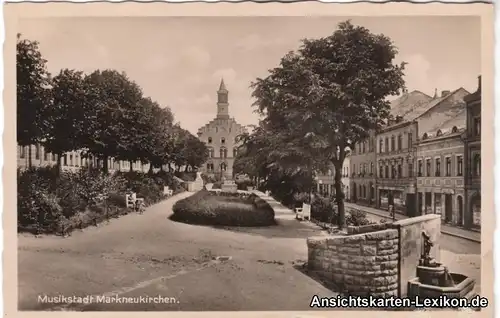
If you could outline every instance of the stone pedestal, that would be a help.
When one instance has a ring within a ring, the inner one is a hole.
[[[230,192],[236,192],[237,190],[237,186],[233,180],[224,180],[221,186],[221,190],[223,191]]]
[[[193,187],[194,191],[199,191],[203,189],[203,180],[201,176],[201,172],[197,172],[196,174],[196,178],[193,182]]]

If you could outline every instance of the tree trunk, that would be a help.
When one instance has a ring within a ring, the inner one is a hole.
[[[339,167],[335,166],[335,191],[338,210],[338,228],[342,230],[345,226],[345,217],[344,198],[344,194],[342,190],[342,185],[341,181],[342,173],[342,168],[340,164]]]
[[[32,166],[32,148],[30,144],[28,147],[28,168],[31,168]]]
[[[109,170],[108,163],[108,158],[109,158],[106,154],[103,158],[103,172],[106,174],[108,174]]]
[[[56,177],[58,180],[62,169],[61,159],[62,161],[62,153],[57,153],[56,156]]]

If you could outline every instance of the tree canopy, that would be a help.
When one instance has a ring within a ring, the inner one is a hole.
[[[75,70],[64,69],[51,79],[37,42],[19,38],[17,45],[17,86],[18,108],[17,114],[18,142],[22,147],[38,143],[43,144],[47,152],[57,154],[59,160],[64,153],[81,149],[84,156],[91,156],[100,160],[104,171],[108,171],[108,158],[133,162],[151,163],[150,167],[161,168],[165,165],[189,166],[195,168],[203,164],[208,156],[208,151],[203,143],[190,133],[174,123],[174,115],[169,107],[164,107],[143,94],[142,88],[125,73],[110,69],[96,70],[88,74]]]
[[[338,29],[327,37],[316,39],[305,39],[298,50],[287,53],[281,60],[279,66],[269,70],[269,75],[264,78],[258,78],[252,85],[257,111],[263,116],[262,125],[271,139],[272,146],[269,152],[272,162],[268,166],[276,165],[289,172],[296,166],[295,172],[324,170],[330,163],[335,166],[335,186],[339,215],[338,224],[341,229],[345,223],[341,177],[341,171],[347,148],[368,137],[371,130],[379,128],[390,117],[390,104],[386,97],[398,94],[404,87],[404,63],[397,65],[393,62],[398,50],[387,36],[379,34],[374,34],[364,27],[352,25],[349,20],[339,24]]]

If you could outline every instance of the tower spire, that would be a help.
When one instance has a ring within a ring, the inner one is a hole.
[[[227,91],[224,81],[223,77],[222,79],[221,77],[221,82],[220,84],[219,91]]]
[[[223,78],[222,77],[219,89],[217,93],[218,97],[217,104],[217,118],[224,119],[228,119],[229,117],[229,112],[228,107],[229,109],[228,96],[228,91],[225,85]]]

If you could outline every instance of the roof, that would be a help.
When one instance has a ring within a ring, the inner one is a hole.
[[[227,91],[227,89],[224,82],[223,78],[222,77],[219,89],[219,91]]]
[[[465,131],[465,126],[454,126],[452,127],[445,128],[441,129],[436,130],[438,131],[427,132],[422,135],[421,139],[422,141],[426,141],[444,137],[454,135],[459,135]]]
[[[417,117],[424,112],[429,109],[427,106],[432,99],[433,98],[420,91],[416,90],[409,93],[406,93],[391,102],[391,114],[395,117],[399,116],[403,117],[405,121],[409,121],[413,120]]]
[[[428,109],[417,118],[418,123],[421,134],[432,131],[436,131],[439,129],[446,129],[455,126],[464,126],[466,119],[466,106],[464,101],[464,97],[469,94],[465,89],[460,88],[442,97],[432,100],[429,104]]]

